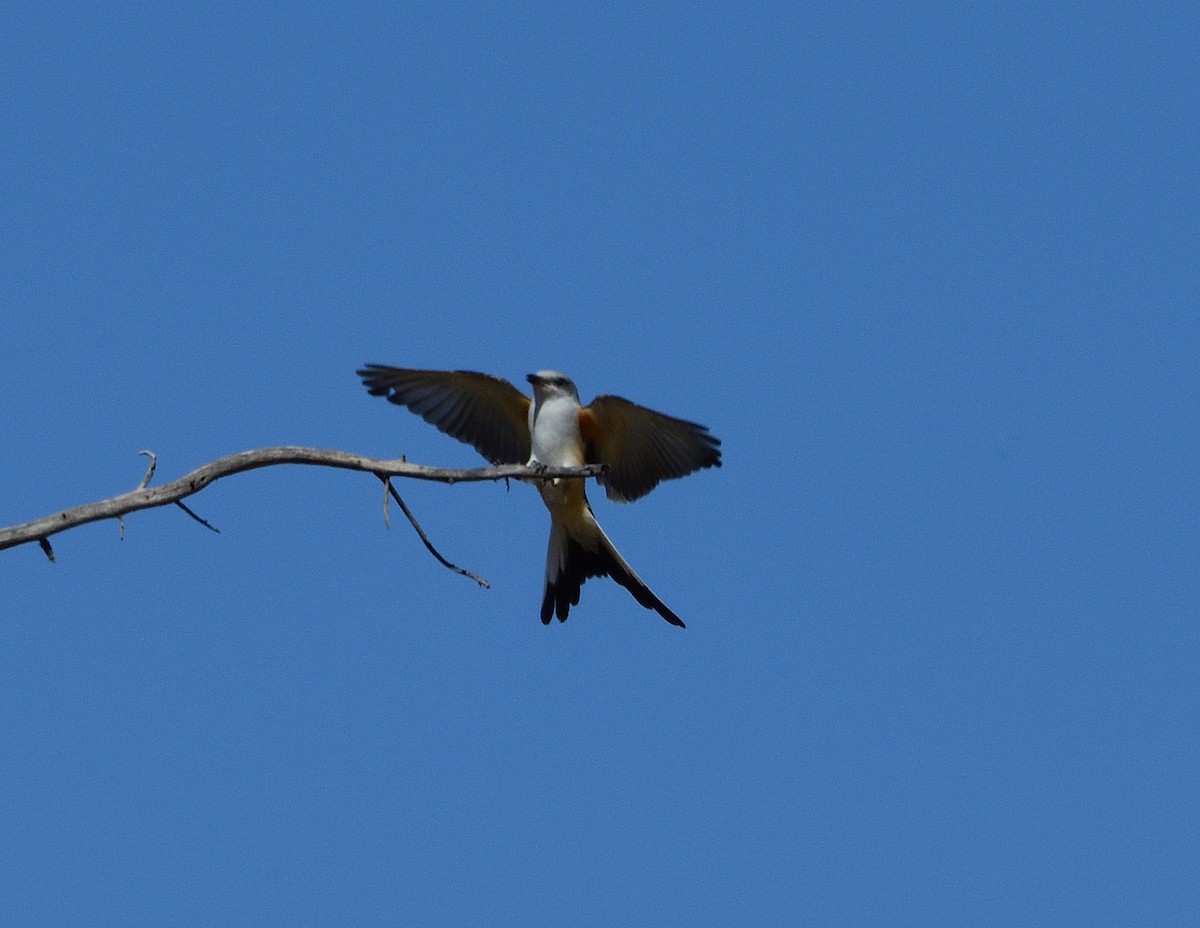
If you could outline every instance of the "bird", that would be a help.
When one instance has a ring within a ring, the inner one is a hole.
[[[705,468],[722,466],[720,442],[705,426],[661,413],[617,396],[602,394],[583,407],[575,382],[560,372],[545,369],[528,375],[532,398],[501,377],[467,370],[443,371],[403,368],[371,363],[356,371],[369,393],[412,411],[443,432],[474,447],[488,462],[550,468],[605,464],[608,469],[597,478],[611,501],[628,502],[643,497],[664,480],[679,478]],[[632,594],[637,602],[680,629],[686,624],[649,588],[617,550],[594,517],[583,479],[537,480],[551,523],[540,617],[547,626],[554,617],[565,623],[572,606],[578,605],[582,586],[588,578],[609,576]]]

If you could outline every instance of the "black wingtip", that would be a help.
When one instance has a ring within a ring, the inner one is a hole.
[[[386,396],[390,391],[390,386],[385,383],[381,383],[382,376],[386,370],[386,366],[373,363],[369,363],[356,371],[356,375],[361,379],[369,394],[373,396]]]

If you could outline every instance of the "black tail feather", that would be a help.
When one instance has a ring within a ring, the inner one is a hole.
[[[541,621],[548,625],[554,616],[565,623],[571,607],[578,604],[582,585],[588,578],[609,576],[631,593],[639,604],[656,612],[670,623],[679,627],[685,627],[684,622],[650,590],[607,545],[601,544],[598,551],[590,551],[568,535],[566,540],[567,554],[554,581],[546,584],[541,610]]]

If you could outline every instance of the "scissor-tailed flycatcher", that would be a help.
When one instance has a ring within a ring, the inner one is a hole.
[[[561,373],[544,370],[527,376],[534,393],[532,400],[503,378],[470,371],[439,372],[370,364],[357,372],[370,392],[416,413],[445,433],[473,446],[491,463],[576,467],[599,462],[610,467],[599,479],[611,500],[632,501],[650,492],[660,481],[681,477],[702,468],[721,465],[720,441],[701,425],[659,413],[616,396],[603,395],[582,407],[575,384]],[[540,481],[538,486],[552,519],[540,620],[548,625],[553,615],[565,622],[571,607],[579,602],[581,585],[590,577],[611,576],[642,605],[657,612],[672,625],[685,625],[644,583],[614,547],[597,522],[586,497],[583,479]]]

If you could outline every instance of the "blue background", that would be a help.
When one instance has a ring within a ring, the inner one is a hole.
[[[0,525],[131,490],[154,449],[162,483],[222,454],[287,442],[458,467],[480,463],[472,451],[364,391],[353,372],[363,362],[490,371],[515,381],[543,366],[567,371],[587,398],[608,391],[708,425],[724,440],[725,467],[669,484],[630,507],[591,497],[613,541],[689,628],[670,628],[609,581],[591,581],[567,625],[537,621],[548,516],[527,486],[399,484],[441,551],[493,582],[488,592],[436,565],[397,513],[387,531],[372,476],[293,466],[228,478],[189,501],[220,536],[168,508],[57,535],[55,566],[33,545],[0,553],[0,921],[7,925],[1189,925],[1200,915],[1198,364],[1200,15],[1195,4],[837,4],[499,5],[16,4],[0,12],[0,368],[3,372]]]

